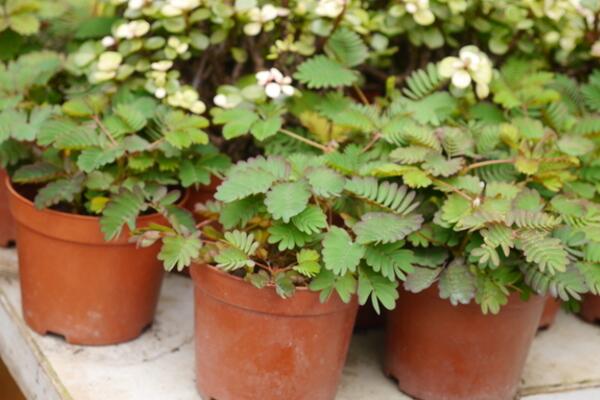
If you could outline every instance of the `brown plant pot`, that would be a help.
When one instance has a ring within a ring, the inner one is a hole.
[[[515,397],[527,354],[539,323],[544,303],[544,297],[535,297],[523,303],[517,294],[512,294],[507,305],[496,315],[484,315],[477,304],[453,306],[448,301],[439,298],[437,286],[417,294],[401,290],[396,309],[387,316],[385,372],[398,380],[400,389],[409,395],[422,400],[507,400]]]
[[[222,180],[215,176],[212,176],[210,184],[205,186],[191,187],[188,191],[188,197],[186,202],[184,206],[195,215],[195,210],[196,204],[201,203],[206,203],[207,201],[214,200],[214,195],[216,192],[217,188],[222,182]]]
[[[5,247],[15,240],[15,224],[9,208],[9,196],[6,184],[7,175],[5,170],[0,169],[0,247]]]
[[[116,241],[106,242],[100,230],[99,218],[65,213],[49,210],[37,210],[31,201],[17,192],[9,183],[10,206],[17,223],[17,243],[22,301],[24,319],[33,330],[41,334],[53,333],[64,336],[68,343],[86,345],[107,345],[129,341],[139,336],[153,321],[163,276],[163,267],[157,259],[158,245],[138,250],[135,243],[130,243],[127,228]],[[162,217],[156,214],[139,218],[138,226],[163,222]]]
[[[557,315],[560,308],[560,301],[552,297],[548,297],[546,300],[538,329],[547,329],[551,327],[554,323]]]
[[[582,319],[588,322],[593,323],[600,323],[600,296],[595,295],[591,294],[585,294],[583,298],[581,305],[581,309],[579,314]]]
[[[195,285],[196,351],[197,387],[203,399],[230,400],[334,400],[348,349],[358,307],[356,299],[346,305],[334,294],[326,304],[319,303],[319,294],[300,288],[291,299],[281,299],[272,288],[258,289],[243,280],[209,266],[193,265],[191,271]]]

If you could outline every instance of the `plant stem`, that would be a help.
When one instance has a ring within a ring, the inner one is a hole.
[[[358,85],[355,84],[354,83],[353,88],[360,100],[364,105],[368,105],[370,104],[366,96],[363,91],[362,91]]]
[[[474,169],[490,165],[505,164],[515,163],[515,159],[503,159],[501,160],[490,160],[478,162],[464,167],[461,171],[462,172],[459,173],[464,174]]]
[[[378,132],[376,132],[370,142],[362,149],[362,153],[364,153],[371,149],[376,142],[381,139],[382,135]]]
[[[97,115],[92,115],[92,118],[101,131],[106,135],[112,144],[113,146],[117,146],[119,144],[117,142],[112,135],[104,125],[101,121]]]
[[[304,137],[286,129],[280,129],[280,132],[286,135],[302,142],[311,146],[319,149],[326,153],[328,153],[332,151],[333,150],[329,147],[316,142]]]
[[[429,178],[435,183],[448,188],[452,191],[471,202],[473,202],[474,199],[468,195],[464,192],[454,186],[443,181],[432,177]]]

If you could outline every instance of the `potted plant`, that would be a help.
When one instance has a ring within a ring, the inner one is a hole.
[[[572,197],[579,197],[598,205],[598,168],[597,161],[598,149],[596,136],[599,109],[597,100],[600,96],[600,74],[596,69],[586,77],[582,79],[585,83],[579,83],[573,78],[563,75],[558,75],[555,79],[553,87],[561,93],[561,99],[551,111],[556,121],[556,128],[563,136],[564,143],[569,146],[572,154],[580,160],[581,166],[577,172],[577,179],[567,185],[567,189]],[[598,236],[597,207],[591,208],[589,203],[582,203],[572,207],[566,221],[580,230],[584,238],[576,250],[583,256],[580,265],[591,292],[584,295],[580,307],[580,317],[589,322],[597,322],[600,318],[600,301],[598,301],[600,293],[600,259],[597,254]]]
[[[218,398],[252,398],[271,399],[296,397],[326,399],[334,399],[348,347],[358,306],[370,300],[376,310],[393,308],[397,295],[397,281],[411,271],[411,252],[403,249],[401,240],[421,226],[421,216],[413,210],[418,206],[414,193],[401,186],[373,178],[347,177],[326,165],[333,160],[355,160],[358,148],[349,148],[346,153],[334,153],[323,156],[299,154],[286,160],[280,157],[258,157],[236,164],[228,173],[215,196],[219,202],[208,203],[204,208],[206,220],[201,231],[191,231],[169,228],[137,230],[141,239],[152,233],[163,238],[164,246],[159,256],[169,268],[181,268],[194,262],[190,270],[195,283],[196,314],[197,386],[202,396]],[[215,229],[210,220],[217,218],[223,229]]]
[[[577,222],[570,223],[568,215],[573,207],[584,207],[584,217],[578,223],[592,223],[596,206],[566,190],[565,185],[575,179],[579,162],[571,141],[554,129],[555,120],[536,117],[532,110],[551,110],[560,94],[551,88],[552,74],[542,72],[532,60],[511,59],[495,74],[488,57],[472,45],[461,50],[459,58],[443,59],[437,67],[413,74],[407,79],[407,88],[390,96],[387,110],[381,114],[396,124],[387,125],[374,149],[388,148],[359,171],[364,175],[401,178],[405,184],[420,190],[425,199],[419,210],[426,217],[423,227],[407,237],[415,256],[415,271],[409,274],[400,291],[396,309],[388,315],[385,372],[397,379],[401,389],[410,395],[425,399],[445,398],[508,399],[515,395],[528,350],[538,326],[547,293],[568,300],[590,290],[586,272],[571,249],[581,245]],[[456,87],[464,75],[477,86]],[[466,59],[476,59],[478,63],[465,63]],[[441,331],[448,332],[450,336],[439,337]],[[449,82],[450,91],[442,90]]]

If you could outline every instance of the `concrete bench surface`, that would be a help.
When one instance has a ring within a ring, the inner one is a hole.
[[[164,283],[156,319],[152,327],[137,340],[122,345],[103,347],[84,347],[67,345],[61,338],[40,336],[29,330],[22,320],[16,256],[14,250],[0,250],[0,354],[28,399],[53,400],[196,400],[200,399],[195,388],[193,334],[192,282],[180,276],[168,275]],[[531,351],[521,385],[521,395],[529,400],[587,400],[600,399],[600,326],[589,325],[570,315],[560,313],[553,329],[538,334]],[[336,400],[405,400],[410,399],[398,391],[393,381],[382,375],[379,361],[381,353],[382,333],[376,331],[355,334],[348,358],[339,392]]]

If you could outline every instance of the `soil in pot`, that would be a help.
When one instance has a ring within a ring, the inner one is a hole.
[[[537,330],[544,304],[545,298],[535,297],[526,302],[521,301],[518,294],[512,294],[507,305],[496,315],[483,315],[478,304],[454,306],[448,301],[439,298],[437,286],[417,294],[401,290],[396,309],[387,315],[385,373],[397,379],[401,391],[421,400],[509,400],[515,397],[521,375],[531,343]]]
[[[24,320],[33,330],[41,334],[51,333],[63,336],[68,343],[86,345],[106,345],[129,341],[139,336],[153,321],[163,276],[163,267],[156,257],[159,250],[157,246],[138,249],[135,243],[129,243],[129,232],[126,228],[116,241],[106,242],[100,230],[99,218],[70,214],[52,210],[37,210],[30,200],[9,186],[11,209],[16,221],[17,245]],[[163,218],[156,214],[142,217],[138,220],[138,226],[161,222]]]
[[[591,294],[585,294],[583,298],[581,305],[581,309],[579,314],[582,319],[588,322],[593,323],[600,323],[600,296],[595,295]]]
[[[350,304],[343,303],[336,295],[332,295],[329,301],[323,304],[319,300],[319,294],[300,288],[291,299],[281,299],[272,288],[257,289],[243,280],[208,266],[194,265],[190,271],[195,283],[196,353],[197,387],[203,399],[229,400],[334,400],[350,341],[358,306],[355,298]]]
[[[8,189],[6,185],[7,173],[2,169],[0,169],[0,247],[5,247],[10,245],[15,239],[15,230],[14,221],[9,208],[9,198]]]
[[[546,300],[543,311],[539,326],[539,329],[542,330],[550,328],[554,323],[557,315],[560,308],[560,301],[552,297],[548,297]]]

